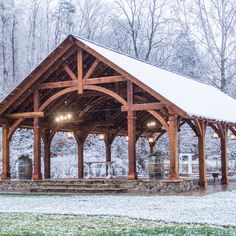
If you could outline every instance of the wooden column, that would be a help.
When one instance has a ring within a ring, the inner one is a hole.
[[[83,52],[81,48],[78,48],[77,55],[77,66],[78,76],[77,74],[78,80],[78,94],[82,94],[83,92]]]
[[[79,133],[80,132],[74,132],[74,136],[76,140],[78,147],[78,178],[83,178],[84,176],[84,143],[86,139],[86,135],[85,137],[84,135]]]
[[[150,151],[150,155],[153,155],[154,152],[155,142],[151,143],[149,143]]]
[[[114,139],[114,136],[109,134],[106,134],[105,140],[103,141],[105,141],[106,151],[106,162],[111,162],[111,146]],[[106,164],[106,175],[108,175],[108,167]]]
[[[207,187],[206,172],[205,155],[205,140],[206,126],[204,122],[205,121],[200,121],[200,126],[201,132],[198,136],[198,146],[199,164],[199,185],[201,188],[205,188]]]
[[[34,117],[34,122],[33,120],[34,128],[33,126],[34,134],[34,161],[33,176],[33,180],[40,180],[42,179],[41,168],[41,133],[40,129],[39,118],[38,117]],[[34,94],[34,112],[38,112],[39,111],[40,101],[39,91],[35,89]]]
[[[5,125],[2,125],[2,170],[1,179],[4,180],[10,179],[10,165],[9,152],[10,140],[8,138],[8,131],[9,129],[7,124],[3,124]]]
[[[46,179],[50,179],[51,162],[51,144],[53,136],[51,134],[50,130],[45,130],[42,137],[43,137],[44,147],[44,178]]]
[[[83,178],[84,176],[84,152],[83,154],[84,150],[84,143],[79,142],[78,145],[78,178]]]
[[[170,168],[169,179],[171,180],[175,180],[179,179],[178,160],[178,141],[177,137],[178,131],[177,116],[175,115],[170,115],[169,120],[169,136],[170,162]]]
[[[136,112],[134,111],[128,110],[128,117],[127,115],[128,123],[128,163],[128,179],[137,179],[136,164]],[[129,105],[133,104],[134,101],[133,86],[132,82],[128,81],[127,84],[127,101]]]
[[[228,183],[228,165],[227,148],[227,129],[226,125],[222,125],[222,134],[220,135],[221,147],[221,161],[222,175],[221,184],[223,185],[227,185]]]

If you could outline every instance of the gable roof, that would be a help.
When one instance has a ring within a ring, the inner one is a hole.
[[[160,68],[115,51],[104,47],[81,38],[77,37],[77,39],[116,65],[159,94],[184,111],[190,116],[195,116],[201,118],[227,122],[236,123],[236,100],[212,86],[188,78],[180,75]]]
[[[82,44],[85,50],[88,49],[103,57],[107,61],[114,65],[126,74],[133,78],[133,82],[146,88],[155,96],[161,98],[165,101],[168,101],[185,114],[189,116],[195,116],[200,118],[226,122],[231,123],[236,123],[236,100],[225,94],[218,89],[206,84],[198,82],[175,73],[168,71],[147,63],[107,48],[87,40],[71,35],[69,35],[50,55],[17,86],[0,104],[0,115],[15,101],[27,91],[31,89],[34,84],[40,80],[40,76],[54,61],[55,63],[54,56],[58,58],[75,43]]]

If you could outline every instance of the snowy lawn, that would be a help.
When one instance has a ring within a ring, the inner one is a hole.
[[[36,213],[59,214],[92,215],[123,216],[140,219],[153,220],[168,222],[185,223],[189,223],[210,224],[224,226],[232,226],[236,227],[236,190],[233,191],[221,192],[204,196],[136,196],[118,195],[106,195],[54,196],[40,196],[0,195],[0,212],[25,213]]]
[[[137,219],[133,219],[126,217],[104,216],[90,216],[68,215],[35,214],[29,213],[2,213],[0,216],[0,234],[3,235],[89,235],[93,236],[98,235],[105,235],[109,236],[116,235],[154,235],[177,236],[192,235],[200,236],[198,235],[227,236],[231,236],[236,235],[235,229],[231,228],[215,227],[204,225],[188,225],[166,224],[161,223],[161,222]]]

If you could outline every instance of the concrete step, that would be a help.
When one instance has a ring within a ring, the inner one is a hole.
[[[68,188],[72,187],[77,188],[84,188],[82,187],[91,188],[98,188],[111,187],[115,188],[116,187],[120,187],[120,185],[116,183],[95,183],[97,184],[93,183],[42,183],[37,186],[48,188],[49,187],[63,187]]]
[[[30,192],[36,193],[34,192],[41,193],[43,192],[48,193],[85,193],[89,193],[87,194],[94,193],[123,193],[128,191],[128,189],[126,188],[113,188],[109,187],[103,188],[85,188],[87,187],[80,188],[76,188],[54,187],[56,188],[52,187],[43,188],[39,186],[40,187],[32,187],[30,190]]]

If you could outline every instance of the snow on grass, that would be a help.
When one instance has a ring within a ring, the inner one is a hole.
[[[225,227],[216,227],[204,225],[190,225],[164,224],[160,222],[146,220],[134,219],[126,217],[104,216],[55,215],[49,214],[22,213],[2,213],[0,216],[0,235],[75,235],[87,235],[114,236],[127,235],[132,236],[143,235],[182,236],[186,235],[191,236],[195,235],[199,236],[201,235],[228,236],[232,236],[236,235],[236,231],[235,228]]]
[[[223,192],[202,196],[138,196],[116,195],[91,195],[87,196],[83,195],[78,196],[18,196],[0,195],[0,212],[35,213],[60,214],[91,215],[124,216],[140,219],[164,221],[165,222],[189,223],[210,224],[224,226],[236,226],[236,191],[230,192]]]

